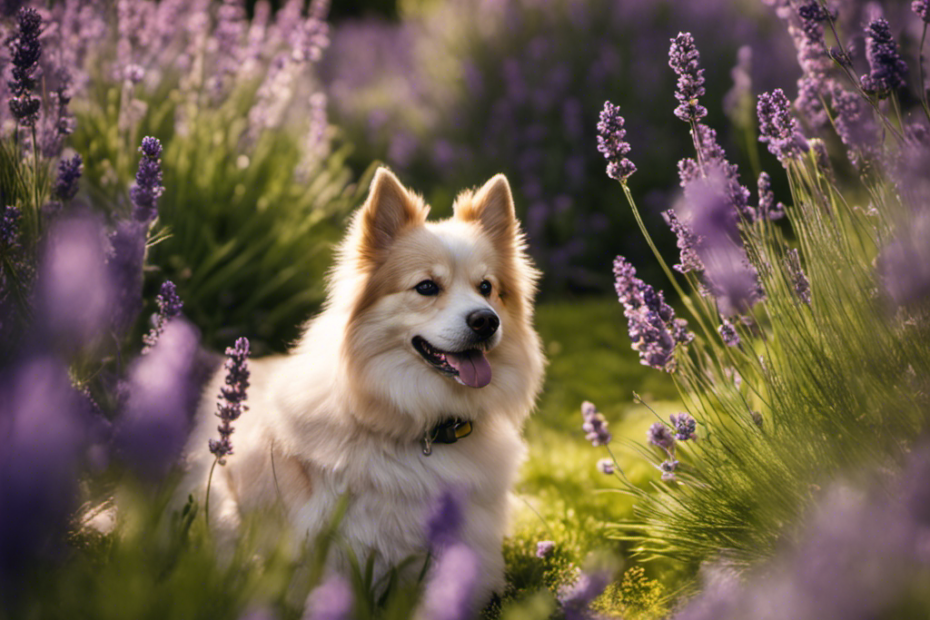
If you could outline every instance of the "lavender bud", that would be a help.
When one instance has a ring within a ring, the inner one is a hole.
[[[722,323],[718,328],[718,332],[727,346],[734,347],[738,346],[741,343],[740,338],[735,328],[732,323],[726,319],[723,319]]]
[[[58,176],[53,190],[56,197],[62,201],[68,201],[74,198],[78,190],[78,183],[83,171],[83,161],[80,154],[75,154],[73,158],[69,159],[62,158],[59,162],[58,169]]]
[[[624,156],[630,151],[630,145],[625,139],[624,119],[619,113],[620,108],[607,101],[600,115],[600,120],[597,125],[598,135],[598,149],[608,161],[607,173],[610,178],[624,183],[636,170],[635,165]]]
[[[799,132],[797,122],[791,115],[789,109],[790,104],[782,89],[776,89],[771,93],[762,93],[758,99],[757,110],[760,126],[760,141],[768,143],[768,149],[773,154],[784,164],[786,160],[799,157],[807,151],[807,141]]]
[[[878,18],[870,23],[865,32],[867,38],[866,53],[871,73],[862,76],[861,81],[863,89],[881,99],[889,97],[893,91],[906,85],[907,65],[900,57],[897,44],[890,32],[890,24],[883,18]]]
[[[537,543],[536,557],[541,558],[545,558],[552,554],[555,548],[555,543],[552,541],[541,541]]]
[[[679,461],[673,459],[669,459],[661,463],[659,467],[660,471],[662,471],[661,479],[667,482],[676,480],[676,476],[675,471],[677,471],[679,465]]]
[[[785,260],[786,267],[795,292],[799,300],[808,305],[811,304],[810,284],[801,266],[798,249],[792,249],[787,252]]]
[[[583,422],[582,427],[586,434],[586,439],[592,443],[595,447],[608,444],[611,440],[612,436],[608,429],[608,423],[604,417],[591,402],[585,401],[582,405],[581,410],[583,418]]]
[[[647,431],[647,439],[649,443],[659,447],[667,451],[674,447],[675,439],[671,431],[667,425],[661,422],[654,422]]]
[[[154,324],[150,332],[143,337],[144,347],[142,353],[146,353],[155,345],[168,322],[180,314],[183,304],[176,291],[176,287],[173,282],[167,281],[162,284],[159,295],[155,299],[158,311],[154,318]]]
[[[705,95],[703,71],[699,66],[700,54],[696,48],[692,35],[688,33],[680,33],[673,40],[669,51],[669,65],[678,76],[677,89],[674,96],[680,102],[674,113],[680,120],[691,123],[697,122],[707,114],[707,110],[699,104],[698,97]]]
[[[758,204],[757,215],[760,220],[767,220],[774,221],[783,218],[785,214],[783,203],[775,203],[774,193],[771,188],[771,183],[770,176],[765,172],[761,172],[758,178],[757,184],[758,194]]]
[[[675,438],[680,441],[684,441],[691,440],[696,438],[696,420],[691,416],[683,411],[679,413],[670,415],[670,421],[676,432]]]
[[[217,416],[222,420],[218,429],[220,436],[220,440],[209,439],[209,450],[217,457],[219,464],[224,465],[227,456],[233,454],[233,449],[230,438],[233,431],[232,422],[238,419],[242,412],[249,408],[242,403],[246,400],[250,373],[247,360],[249,353],[249,339],[242,337],[236,341],[235,346],[226,349],[227,359],[225,365],[227,372],[225,383],[221,388],[219,396]]]
[[[157,215],[157,201],[165,189],[162,185],[162,176],[160,155],[162,151],[161,143],[155,137],[144,137],[139,150],[143,156],[140,161],[136,177],[136,184],[130,189],[130,196],[135,207],[133,216],[137,221],[146,223],[154,220]]]
[[[597,463],[597,468],[600,473],[607,475],[612,475],[615,471],[615,466],[612,460],[608,458],[603,458],[605,459],[600,459]]]
[[[911,6],[913,11],[926,23],[930,23],[930,0],[914,0]]]

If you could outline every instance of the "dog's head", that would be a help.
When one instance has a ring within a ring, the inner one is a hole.
[[[538,337],[532,329],[532,303],[538,274],[528,260],[508,181],[502,174],[494,177],[478,190],[462,192],[455,201],[453,218],[428,223],[428,208],[419,197],[407,190],[389,170],[382,168],[375,175],[368,199],[355,218],[352,229],[342,247],[331,294],[348,302],[344,307],[349,316],[343,354],[347,373],[355,388],[390,419],[368,420],[376,425],[395,424],[420,428],[450,415],[470,418],[499,410],[513,416],[524,415],[531,406],[541,380],[542,364]]]

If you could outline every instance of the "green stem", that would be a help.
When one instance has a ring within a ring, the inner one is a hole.
[[[206,492],[205,503],[205,517],[208,528],[210,524],[209,516],[210,498],[210,494],[212,482],[212,477],[217,463],[220,457],[216,457],[211,467],[208,478],[208,483]]]
[[[924,23],[918,55],[918,86],[920,93],[920,99],[926,116],[930,120],[930,103],[928,103],[927,90],[924,84],[923,71],[923,51],[929,23],[925,22]]]

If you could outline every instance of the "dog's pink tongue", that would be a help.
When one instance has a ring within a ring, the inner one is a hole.
[[[459,373],[459,379],[466,385],[477,388],[484,387],[490,383],[492,375],[491,369],[488,361],[483,352],[476,350],[471,350],[458,353],[447,353],[446,358],[449,364],[455,368]]]

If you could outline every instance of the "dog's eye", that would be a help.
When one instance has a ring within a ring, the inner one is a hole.
[[[438,285],[434,281],[430,280],[424,280],[416,285],[415,290],[420,294],[426,296],[433,296],[438,294],[440,290]]]
[[[483,280],[478,287],[479,291],[483,296],[487,297],[491,294],[492,290],[492,285],[488,280]]]

